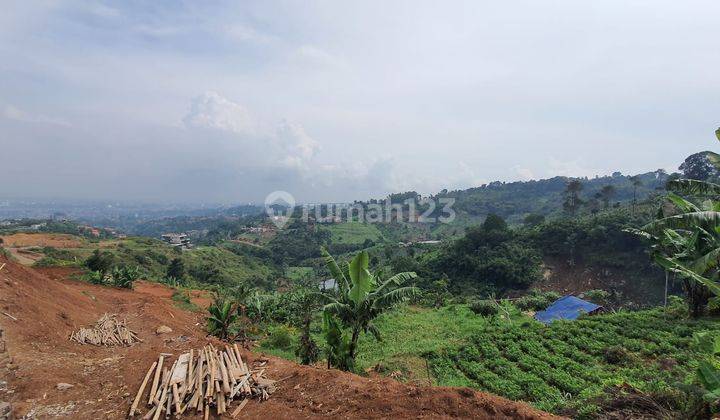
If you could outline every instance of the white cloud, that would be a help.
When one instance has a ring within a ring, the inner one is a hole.
[[[230,131],[242,135],[252,135],[257,134],[257,122],[247,109],[242,105],[232,102],[215,92],[209,91],[197,97],[192,101],[190,110],[183,120],[186,126],[198,128],[210,128]]]
[[[61,118],[51,117],[40,114],[31,114],[11,105],[5,105],[0,111],[0,116],[12,120],[25,122],[56,125],[69,127],[72,125],[67,121]]]

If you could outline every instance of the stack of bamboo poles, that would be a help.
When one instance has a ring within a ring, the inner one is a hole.
[[[129,346],[136,342],[142,341],[134,332],[127,328],[124,321],[118,320],[117,315],[105,313],[97,322],[93,328],[82,328],[71,334],[70,339],[81,344],[90,344],[98,346]]]
[[[265,401],[275,389],[274,382],[263,377],[264,369],[252,370],[243,361],[237,345],[230,346],[226,345],[224,350],[217,350],[213,345],[208,345],[200,350],[182,354],[177,358],[170,368],[164,367],[166,355],[160,355],[147,372],[130,409],[129,418],[139,414],[138,407],[149,381],[153,377],[147,396],[149,411],[144,415],[143,420],[158,420],[164,411],[164,417],[168,418],[173,414],[178,417],[185,413],[203,413],[205,419],[209,418],[210,411],[214,406],[218,416],[227,413],[232,402],[236,399],[241,401],[231,414],[233,418],[237,416],[250,398],[255,397]]]

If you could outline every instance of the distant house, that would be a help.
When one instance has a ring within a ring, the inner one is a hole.
[[[329,279],[323,280],[319,282],[319,287],[321,291],[332,290],[338,289],[337,288],[337,284],[336,280],[331,278],[332,279]]]
[[[192,248],[192,244],[190,239],[188,235],[183,233],[168,233],[166,234],[162,234],[161,237],[165,242],[171,246],[178,248],[183,249],[183,250]]]
[[[546,309],[535,314],[535,319],[549,325],[552,321],[561,319],[568,320],[575,320],[582,314],[593,314],[602,310],[602,307],[574,296],[568,295],[557,300]]]

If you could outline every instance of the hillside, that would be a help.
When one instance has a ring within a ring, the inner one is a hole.
[[[174,259],[181,260],[185,273],[177,280],[184,284],[191,284],[197,287],[209,287],[215,285],[231,286],[243,281],[252,281],[259,285],[268,284],[277,277],[278,268],[270,259],[258,254],[259,250],[230,242],[221,243],[216,246],[199,246],[187,251],[180,252],[157,239],[142,237],[132,237],[121,239],[90,239],[74,235],[50,233],[18,233],[9,235],[0,236],[7,250],[25,265],[82,267],[84,261],[96,250],[109,255],[116,265],[136,266],[140,268],[143,278],[161,282],[168,278],[167,269]]]
[[[506,219],[511,223],[520,223],[526,215],[533,213],[547,216],[559,213],[562,209],[562,194],[571,178],[563,177],[509,183],[495,182],[476,188],[452,191],[443,191],[434,197],[451,197],[456,199],[454,209],[460,213],[465,213],[471,216],[484,216],[491,213],[496,214]],[[611,202],[628,203],[632,201],[635,189],[631,177],[617,173],[612,176],[579,179],[583,186],[579,197],[584,200],[590,199],[604,187],[609,185],[615,188],[615,194]],[[636,190],[636,197],[639,202],[657,192],[658,188],[663,189],[668,176],[663,170],[636,175],[640,183]]]
[[[7,264],[0,272],[0,304],[4,313],[0,318],[10,362],[4,361],[0,370],[8,385],[0,392],[1,398],[11,403],[16,416],[90,419],[94,418],[123,419],[146,368],[162,352],[175,354],[207,343],[201,316],[175,307],[170,299],[171,290],[156,284],[138,283],[135,290],[123,290],[92,285],[67,279],[68,269],[44,269],[48,275],[0,257],[0,264]],[[304,367],[276,358],[244,351],[243,357],[250,362],[258,359],[267,360],[266,376],[280,380],[278,390],[266,403],[249,403],[242,412],[246,418],[305,418],[328,417],[334,418],[441,417],[538,419],[552,417],[519,403],[462,388],[410,386],[388,379],[366,378],[347,373],[315,367]],[[72,330],[91,324],[105,312],[119,312],[144,341],[128,348],[109,348],[81,346],[67,339]],[[165,335],[154,334],[159,325],[168,325],[173,331]],[[71,388],[61,391],[55,388],[61,382],[72,384]]]

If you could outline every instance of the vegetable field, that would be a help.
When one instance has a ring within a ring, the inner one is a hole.
[[[514,400],[524,400],[543,410],[580,417],[591,417],[599,411],[606,393],[614,387],[627,383],[641,392],[667,394],[678,409],[685,401],[676,384],[687,381],[696,366],[696,356],[691,346],[693,332],[719,330],[719,321],[707,319],[696,321],[673,318],[664,314],[660,309],[588,317],[574,322],[560,321],[547,327],[532,321],[504,325],[492,324],[479,331],[465,345],[430,354],[431,369],[441,385],[467,386],[495,393]]]

